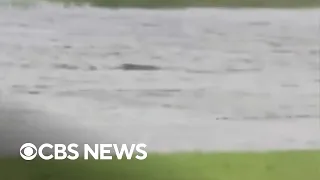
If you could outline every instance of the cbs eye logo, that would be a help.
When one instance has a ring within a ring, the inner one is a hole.
[[[26,143],[22,145],[20,149],[20,156],[25,160],[29,161],[34,159],[37,155],[37,149],[35,145],[31,143]]]

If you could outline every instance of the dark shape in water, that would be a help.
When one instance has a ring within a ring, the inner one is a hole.
[[[123,64],[119,67],[117,68],[124,70],[140,71],[151,71],[160,70],[160,67],[155,66],[151,65],[146,65],[126,63],[127,64]]]
[[[53,66],[57,69],[63,69],[72,70],[76,70],[80,68],[74,65],[66,64],[56,64]]]

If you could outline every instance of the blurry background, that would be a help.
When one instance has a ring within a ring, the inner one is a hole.
[[[104,169],[108,169],[114,179],[138,178],[169,179],[237,179],[240,173],[244,179],[284,179],[305,178],[313,180],[319,175],[319,152],[308,152],[320,148],[319,111],[319,9],[234,9],[212,8],[165,9],[113,9],[84,6],[66,6],[47,2],[23,1],[0,1],[0,139],[1,145],[0,152],[4,158],[0,166],[18,167],[21,172],[15,174],[8,171],[2,176],[6,179],[61,179],[66,178],[77,179],[99,175],[96,179],[105,177]],[[26,164],[9,156],[18,156],[20,146],[26,141],[41,144],[45,142],[72,143],[147,143],[151,159],[144,162],[98,162],[65,164],[40,162]],[[253,6],[268,7],[278,7],[303,5],[308,6],[318,3],[317,1],[293,1],[289,3],[282,1],[250,1]],[[269,154],[233,154],[221,155],[212,152],[241,151],[267,151],[272,150],[306,150],[291,153]],[[133,5],[134,1],[95,1],[94,5],[117,6]],[[138,7],[171,5],[165,1],[136,1]],[[241,2],[247,7],[249,1],[217,1],[216,5],[236,5]],[[193,1],[173,1],[172,6],[193,5]],[[121,168],[127,169],[128,175],[124,177],[119,172]],[[301,164],[307,163],[306,170],[301,171]],[[194,5],[216,4],[210,1]],[[219,173],[213,173],[211,169],[219,169]],[[169,155],[156,155],[165,152]],[[128,169],[137,167],[133,172]],[[194,168],[187,162],[193,162]]]

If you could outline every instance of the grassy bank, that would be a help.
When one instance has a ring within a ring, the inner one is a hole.
[[[193,153],[185,154],[149,155],[146,161],[141,161],[136,160],[130,161],[125,160],[121,161],[114,160],[110,161],[86,161],[82,160],[72,161],[43,161],[39,160],[27,162],[20,159],[8,158],[4,158],[0,159],[0,179],[11,180],[102,180],[124,180],[128,179],[133,180],[300,180],[304,179],[309,180],[318,180],[320,176],[320,151],[305,151],[301,152],[283,152],[258,154],[246,153],[201,154]]]
[[[151,8],[168,7],[206,7],[210,6],[219,7],[275,7],[279,8],[284,7],[312,7],[320,5],[320,0],[50,0],[53,1],[62,1],[68,3],[72,2],[73,3],[89,3],[92,5],[98,6],[119,7],[147,7]]]

